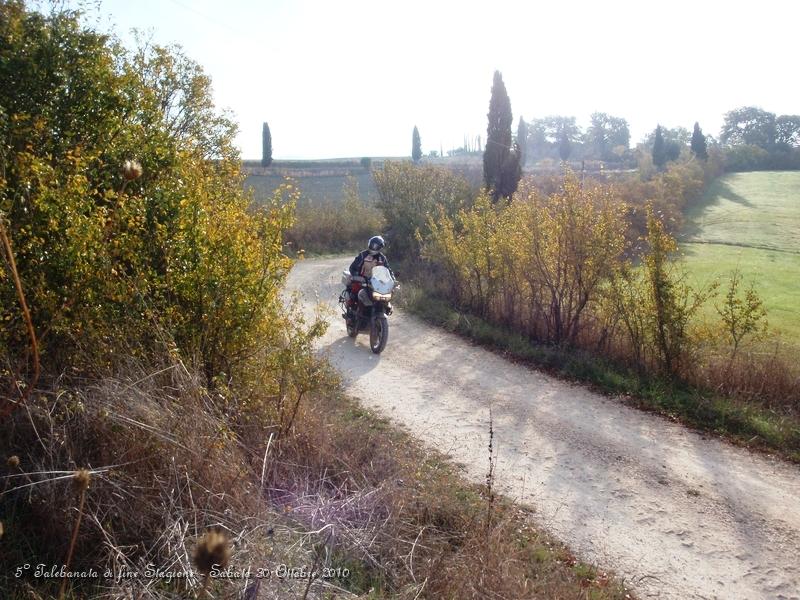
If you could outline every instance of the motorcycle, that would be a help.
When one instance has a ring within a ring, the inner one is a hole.
[[[339,298],[339,303],[342,309],[342,315],[345,320],[347,332],[351,338],[355,338],[359,332],[369,328],[370,334],[370,347],[373,353],[378,354],[382,352],[386,345],[388,338],[388,323],[387,316],[392,313],[391,298],[397,284],[388,268],[384,266],[375,266],[368,280],[364,277],[351,275],[348,270],[342,273],[342,283],[345,287]]]

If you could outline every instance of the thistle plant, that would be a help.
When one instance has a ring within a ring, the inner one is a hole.
[[[141,165],[138,161],[134,160],[126,160],[123,165],[123,169],[122,173],[125,180],[130,181],[135,179],[141,176],[143,171]]]
[[[215,531],[211,531],[202,536],[194,552],[193,559],[198,571],[204,575],[202,589],[207,592],[207,589],[211,572],[215,567],[223,569],[227,566],[231,554],[229,542],[226,536],[222,533]]]
[[[141,164],[135,160],[126,160],[123,165],[122,172],[124,181],[121,189],[120,194],[124,192],[129,182],[133,181],[142,175],[143,171]]]

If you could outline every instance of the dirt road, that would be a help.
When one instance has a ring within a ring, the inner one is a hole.
[[[486,475],[489,407],[493,416],[497,485],[506,495],[535,508],[537,522],[569,545],[581,558],[615,570],[640,596],[661,598],[800,599],[800,468],[710,439],[656,416],[633,410],[613,400],[508,361],[398,311],[391,317],[388,347],[379,358],[369,351],[367,334],[351,341],[337,313],[320,347],[344,376],[350,393],[463,465],[469,478],[482,482]],[[333,306],[340,290],[340,273],[349,261],[346,257],[299,261],[290,275],[288,289],[300,291],[308,311],[318,301]]]

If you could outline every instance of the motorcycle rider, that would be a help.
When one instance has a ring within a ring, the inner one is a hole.
[[[361,276],[367,279],[371,278],[372,269],[376,266],[384,266],[389,268],[388,261],[385,255],[381,252],[385,246],[384,238],[378,235],[370,238],[368,242],[368,248],[357,255],[351,264],[349,270],[351,274]]]
[[[385,255],[381,252],[385,245],[383,237],[376,235],[369,239],[367,249],[359,253],[352,262],[349,268],[350,274],[354,276],[360,276],[367,280],[372,276],[372,270],[377,266],[385,266],[394,277]],[[352,284],[349,288],[350,298],[348,313],[355,310],[358,300]],[[392,310],[391,302],[388,305],[388,314],[391,314]],[[361,284],[357,284],[357,288],[361,288]]]

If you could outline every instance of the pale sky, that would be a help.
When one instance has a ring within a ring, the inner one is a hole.
[[[244,158],[261,158],[261,122],[270,124],[275,158],[317,158],[410,155],[413,126],[419,126],[424,152],[461,146],[465,135],[486,137],[486,118],[494,69],[502,71],[514,114],[514,129],[520,114],[527,120],[552,114],[575,116],[583,127],[594,110],[628,119],[634,145],[658,124],[690,128],[697,119],[704,131],[718,137],[724,111],[751,104],[779,114],[800,114],[796,26],[800,13],[800,2],[763,0],[757,2],[668,0],[659,2],[610,0],[541,2],[408,0],[388,2],[380,0],[226,0],[103,0],[91,20],[104,30],[112,28],[128,43],[132,27],[149,31],[156,43],[177,43],[212,76],[216,104],[231,110],[240,130],[237,141]]]

